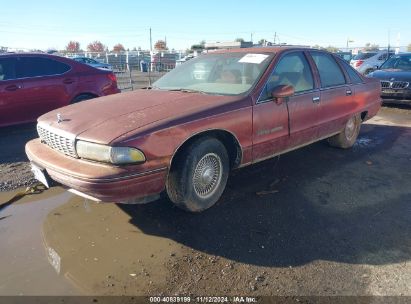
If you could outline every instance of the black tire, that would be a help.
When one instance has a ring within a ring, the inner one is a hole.
[[[71,102],[71,104],[77,103],[82,101],[87,100],[94,98],[96,97],[94,95],[86,94],[81,94],[74,98]]]
[[[209,137],[197,139],[177,155],[173,162],[166,184],[166,189],[169,199],[178,207],[191,212],[201,212],[213,206],[220,198],[225,188],[229,173],[229,159],[227,151],[225,147],[219,140]]]
[[[336,147],[346,149],[351,148],[354,144],[359,134],[360,130],[361,123],[361,119],[360,115],[355,115],[348,120],[343,130],[338,134],[329,138],[328,141],[330,145]]]

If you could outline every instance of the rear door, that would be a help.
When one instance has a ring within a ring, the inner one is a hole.
[[[70,102],[71,96],[77,85],[78,79],[69,72],[71,68],[69,65],[50,58],[31,56],[23,56],[18,59],[16,68],[17,72],[17,77],[21,78],[22,86],[22,91],[25,95],[27,99],[26,108],[27,115],[33,120],[37,119],[41,115],[52,110],[66,105]]]
[[[308,142],[317,136],[316,126],[317,120],[317,110],[318,106],[315,101],[319,98],[319,92],[315,88],[313,76],[307,60],[303,52],[299,51],[285,53],[279,60],[269,78],[253,110],[253,157],[254,161],[268,158],[289,148]],[[280,85],[293,85],[296,94],[288,99],[290,100],[280,103],[276,103],[273,99],[271,94],[274,88]]]
[[[319,112],[319,117],[318,121],[319,129],[319,137],[325,137],[338,132],[342,130],[348,118],[349,113],[351,113],[353,108],[355,108],[353,95],[353,91],[345,76],[345,75],[340,66],[332,55],[324,52],[316,51],[309,51],[319,76],[321,87],[320,91]]]
[[[27,121],[25,111],[25,105],[26,99],[22,89],[22,83],[16,77],[16,72],[15,68],[16,62],[15,58],[9,57],[0,58],[0,126],[3,126]]]

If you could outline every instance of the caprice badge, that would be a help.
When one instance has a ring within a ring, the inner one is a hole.
[[[61,123],[63,121],[62,116],[60,113],[57,113],[57,123]]]

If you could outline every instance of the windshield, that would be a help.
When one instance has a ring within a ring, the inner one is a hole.
[[[368,52],[366,53],[360,53],[352,58],[355,60],[364,60],[369,58],[377,54],[378,53]]]
[[[381,69],[397,69],[410,71],[411,69],[411,54],[407,55],[395,55],[393,56],[384,63],[381,67]]]
[[[237,95],[244,94],[253,87],[267,67],[273,55],[272,54],[225,53],[223,54],[209,54],[201,56],[186,62],[176,68],[165,75],[153,84],[153,89],[170,90],[180,90],[190,92],[198,91],[209,94],[228,95]]]

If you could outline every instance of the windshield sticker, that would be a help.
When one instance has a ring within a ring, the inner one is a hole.
[[[269,55],[261,54],[247,54],[241,58],[238,62],[243,63],[250,63],[259,64],[263,62]]]

